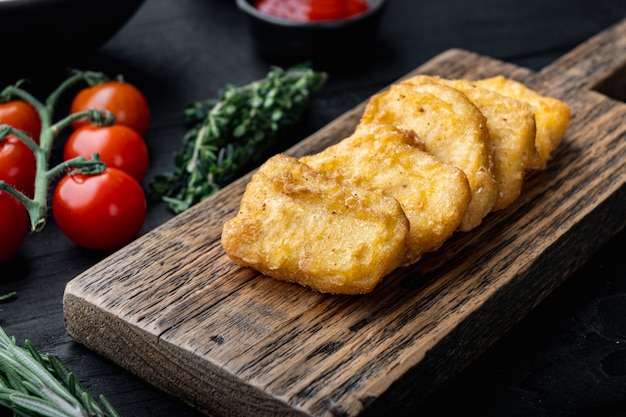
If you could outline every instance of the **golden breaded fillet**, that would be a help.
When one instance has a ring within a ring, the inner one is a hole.
[[[405,241],[410,225],[400,205],[394,198],[383,193],[346,185],[333,178],[316,172],[294,158],[280,154],[267,160],[253,176],[244,193],[238,215],[224,224],[222,235],[222,246],[230,258],[239,265],[251,267],[270,277],[300,284],[321,292],[347,294],[369,293],[382,278],[398,266],[404,257]]]
[[[466,95],[485,117],[494,152],[493,157],[493,173],[497,183],[498,194],[492,211],[497,211],[505,208],[517,199],[521,193],[526,172],[531,168],[536,157],[535,140],[536,132],[534,108],[526,102],[499,94],[493,91],[479,87],[469,81],[460,79],[449,80],[438,77],[418,75],[404,81],[413,84],[421,84],[427,82],[438,82],[457,89]]]
[[[519,82],[500,76],[496,77],[480,80],[474,82],[477,86],[491,90],[503,95],[515,98],[526,102],[532,105],[535,109],[535,116],[537,132],[535,141],[535,145],[537,150],[537,155],[532,167],[534,169],[545,169],[554,149],[558,146],[562,139],[569,124],[570,114],[570,109],[568,105],[557,99],[542,95]]]
[[[451,87],[435,83],[413,85],[406,83],[393,84],[388,90],[372,97],[368,102],[362,118],[361,124],[378,122],[413,130],[425,144],[426,150],[440,160],[460,168],[465,174],[469,182],[472,194],[470,203],[459,228],[463,231],[468,231],[479,225],[484,217],[492,210],[497,196],[496,182],[492,173],[492,157],[493,151],[484,116],[463,93]]]
[[[466,177],[460,169],[440,161],[422,149],[423,145],[417,141],[414,132],[403,131],[390,125],[371,123],[358,126],[355,132],[349,137],[317,154],[304,157],[300,159],[315,170],[363,188],[378,189],[392,196],[399,201],[409,221],[409,234],[406,240],[407,252],[403,264],[407,265],[416,262],[424,253],[436,250],[458,227],[463,218],[470,200],[470,188]]]

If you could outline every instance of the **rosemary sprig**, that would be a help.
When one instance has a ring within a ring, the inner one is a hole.
[[[8,293],[0,295],[0,302],[8,300],[12,298],[16,295],[16,292],[12,292]]]
[[[194,125],[184,137],[181,151],[174,156],[175,170],[156,177],[152,185],[152,198],[164,200],[175,213],[181,212],[213,194],[233,179],[266,148],[272,145],[284,130],[299,120],[311,96],[321,88],[326,80],[326,74],[314,71],[304,63],[285,70],[274,66],[264,79],[239,87],[229,85],[221,93],[219,99],[199,101],[190,104],[184,111],[185,118]]]
[[[39,353],[31,343],[27,340],[24,348],[17,346],[14,338],[8,336],[0,326],[0,406],[5,407],[13,411],[13,416],[62,417],[120,417],[104,396],[99,396],[100,404],[85,390],[61,360],[53,355],[46,355]]]

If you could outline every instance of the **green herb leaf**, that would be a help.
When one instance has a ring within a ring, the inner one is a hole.
[[[88,416],[103,417],[119,417],[109,402],[101,396],[100,401],[102,407],[85,391],[61,360],[51,355],[44,355],[38,352],[29,341],[25,341],[26,347],[22,348],[17,346],[14,338],[8,336],[0,326],[0,406],[13,410],[14,416],[69,417],[84,417]]]
[[[272,145],[285,129],[295,124],[300,118],[312,95],[321,89],[326,80],[326,74],[314,71],[306,63],[285,70],[274,66],[264,79],[239,87],[229,85],[222,91],[218,100],[213,99],[191,103],[183,112],[185,119],[194,124],[184,137],[180,151],[174,155],[175,171],[157,176],[151,186],[151,198],[165,201],[175,213],[181,212],[212,195],[238,175],[264,149]]]

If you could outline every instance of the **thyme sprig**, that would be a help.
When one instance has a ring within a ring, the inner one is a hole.
[[[175,167],[174,171],[156,177],[152,185],[152,197],[167,202],[172,211],[179,213],[213,194],[233,179],[266,148],[272,145],[284,130],[297,122],[308,104],[310,97],[322,87],[326,80],[326,74],[312,70],[307,64],[300,64],[286,70],[273,66],[264,79],[239,87],[228,85],[221,93],[218,99],[192,102],[184,111],[184,116],[193,126],[184,137],[181,150],[174,157]]]
[[[0,405],[13,411],[14,416],[61,417],[119,417],[119,415],[103,395],[99,396],[100,404],[85,390],[69,370],[62,360],[55,356],[42,354],[27,340],[24,348],[17,346],[14,337],[9,337],[0,326]]]

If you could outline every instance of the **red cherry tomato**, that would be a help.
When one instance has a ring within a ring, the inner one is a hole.
[[[19,249],[23,243],[27,235],[29,226],[29,220],[26,208],[16,198],[5,192],[0,191],[0,264],[12,257]]]
[[[118,168],[134,177],[140,183],[144,178],[148,169],[149,159],[148,149],[142,137],[135,131],[127,126],[117,125],[103,127],[88,125],[79,128],[72,133],[65,144],[63,157],[66,161],[75,157],[80,156],[91,159],[93,153],[98,153],[100,157],[108,166]]]
[[[145,97],[138,89],[129,83],[118,81],[109,81],[82,89],[74,98],[71,104],[70,113],[74,113],[91,109],[102,110],[100,111],[108,110],[115,115],[117,124],[125,125],[133,129],[143,137],[146,133],[148,128],[150,116],[149,106]],[[89,120],[81,120],[73,123],[74,128],[90,124]]]
[[[146,200],[143,190],[138,182],[128,174],[116,168],[108,167],[103,173],[95,175],[80,174],[72,175],[67,175],[60,180],[54,191],[52,201],[52,208],[54,219],[63,233],[77,245],[85,248],[97,250],[112,250],[120,248],[134,239],[139,232],[144,222],[146,214]]]
[[[0,123],[3,124],[9,125],[17,129],[22,130],[30,134],[35,142],[39,143],[39,139],[41,131],[41,122],[37,110],[24,100],[13,100],[4,103],[0,103]]]
[[[0,180],[4,180],[7,183],[12,185],[29,197],[33,197],[36,172],[36,160],[33,152],[27,145],[14,135],[7,135],[4,139],[0,140]]]

